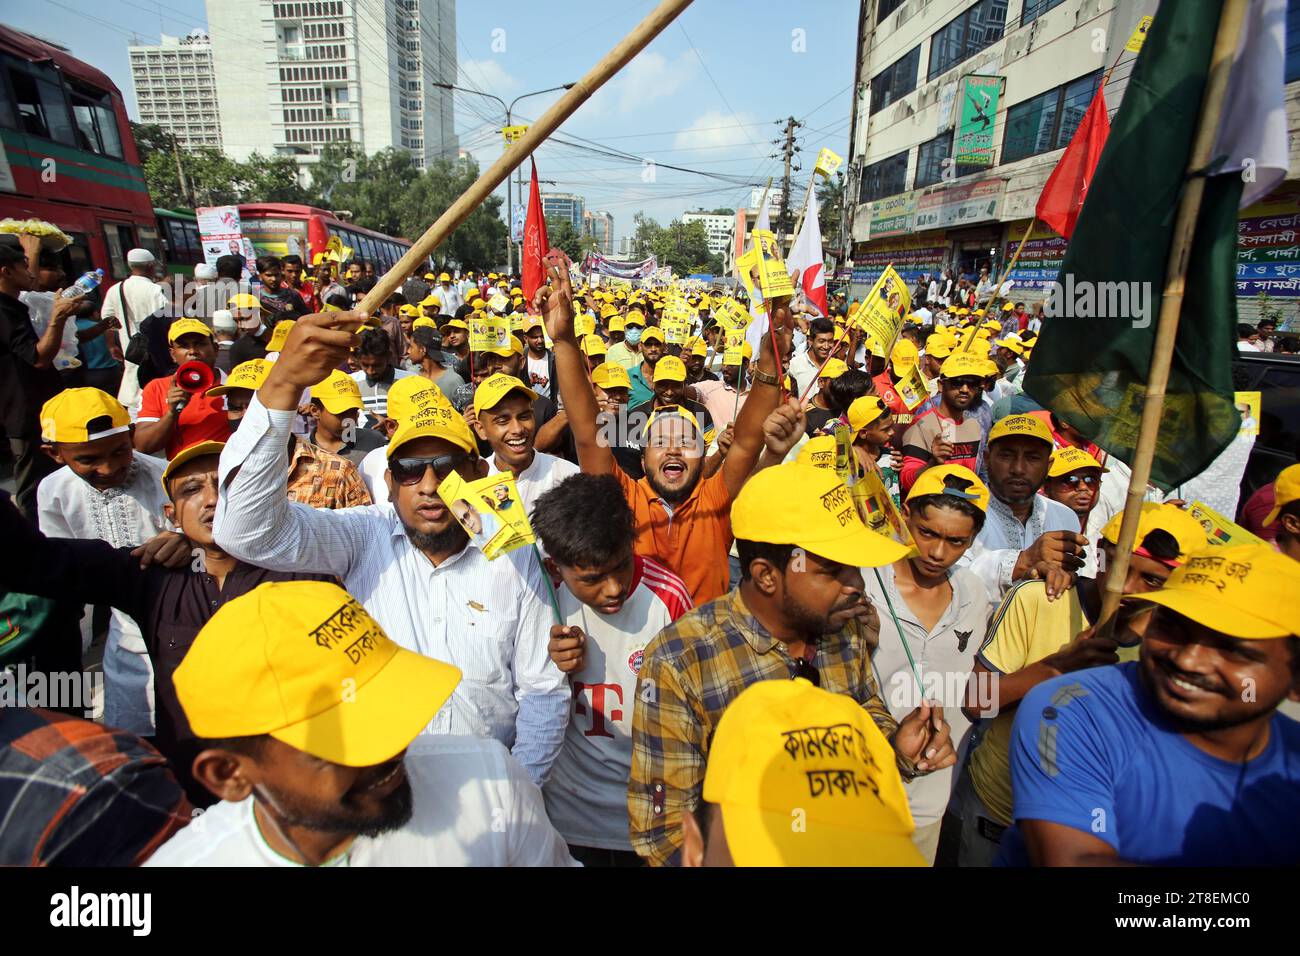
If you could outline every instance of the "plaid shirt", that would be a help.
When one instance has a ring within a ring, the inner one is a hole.
[[[0,866],[126,866],[142,864],[162,843],[191,821],[192,808],[161,755],[135,735],[44,709],[4,708],[0,712],[0,844]]]
[[[653,865],[678,864],[681,844],[681,814],[693,810],[700,800],[709,744],[724,710],[744,689],[760,680],[794,678],[796,665],[782,644],[774,639],[749,610],[738,588],[688,613],[660,632],[645,650],[633,716],[633,752],[628,797],[631,841],[635,850]],[[886,737],[891,739],[898,726],[879,696],[870,661],[880,629],[874,609],[867,625],[855,620],[839,632],[819,638],[812,662],[819,672],[821,689],[848,695],[864,706]]]
[[[290,460],[288,486],[288,497],[292,501],[321,509],[333,510],[373,504],[372,499],[355,465],[343,456],[329,452],[298,437]]]

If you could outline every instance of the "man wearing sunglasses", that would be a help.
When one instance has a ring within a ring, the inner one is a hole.
[[[973,350],[953,352],[941,365],[939,404],[916,419],[903,435],[903,464],[900,476],[902,492],[906,494],[920,473],[930,467],[946,464],[958,464],[975,472],[983,430],[971,410],[982,401],[984,377],[996,373],[996,365]]]
[[[287,502],[283,491],[288,431],[302,391],[325,378],[347,356],[362,316],[354,312],[330,312],[299,320],[222,457],[221,492],[213,533],[229,552],[264,567],[334,574],[401,646],[457,665],[465,678],[426,731],[492,737],[505,744],[540,786],[562,746],[570,695],[564,677],[547,656],[550,614],[538,564],[530,551],[519,550],[488,563],[438,495],[438,486],[453,470],[467,482],[486,476],[487,467],[463,418],[446,402],[429,402],[400,422],[388,443],[385,482],[392,508],[373,506],[326,512]]]
[[[1053,452],[1043,490],[1047,497],[1069,507],[1079,518],[1080,530],[1091,539],[1096,536],[1090,533],[1090,517],[1098,503],[1102,474],[1107,471],[1096,458],[1081,448],[1073,446],[1059,447]],[[1096,562],[1093,552],[1089,551],[1079,575],[1090,577],[1095,576]]]

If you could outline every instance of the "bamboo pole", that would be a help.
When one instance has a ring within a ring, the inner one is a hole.
[[[1216,35],[1198,126],[1188,166],[1187,180],[1179,203],[1158,320],[1130,482],[1113,564],[1109,568],[1100,616],[1100,636],[1111,636],[1115,625],[1114,616],[1122,596],[1151,469],[1183,301],[1189,256],[1205,187],[1204,168],[1209,164],[1227,90],[1228,80],[1249,0],[1225,0]]]
[[[389,271],[382,276],[356,307],[372,315],[419,265],[459,224],[463,222],[512,171],[604,84],[675,20],[690,4],[692,0],[663,0],[660,4],[538,119],[529,128],[527,133],[505,150],[499,159],[487,170],[438,218]]]

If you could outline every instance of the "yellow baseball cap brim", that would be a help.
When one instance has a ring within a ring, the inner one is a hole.
[[[1211,629],[1240,639],[1263,639],[1287,637],[1291,635],[1290,629],[1255,615],[1235,604],[1229,605],[1217,594],[1180,590],[1163,589],[1151,592],[1125,595],[1125,599],[1132,599],[1162,606]]]
[[[360,410],[364,408],[364,404],[362,400],[354,396],[314,396],[310,396],[319,401],[326,410],[335,415],[341,415],[351,410]]]
[[[416,439],[428,437],[444,439],[468,452],[477,451],[476,444],[463,419],[451,409],[452,419],[445,415],[446,409],[436,405],[430,405],[417,410],[413,415],[402,422],[390,439],[386,451],[386,457],[391,460],[402,446]]]
[[[752,806],[729,804],[722,807],[724,830],[733,860],[737,866],[753,867],[824,866],[876,866],[923,867],[927,864],[910,837],[905,835],[845,829],[822,823],[795,831],[791,825],[791,814],[784,810],[767,810]]]
[[[164,490],[168,492],[168,480],[181,467],[194,459],[210,455],[220,455],[225,446],[224,442],[210,441],[202,441],[189,446],[183,449],[166,464],[161,479]]]
[[[843,564],[862,567],[880,567],[902,559],[910,553],[910,548],[891,539],[863,527],[847,530],[845,534],[832,538],[818,540],[806,535],[801,535],[799,541],[793,543],[807,551],[825,559]]]
[[[320,759],[350,767],[368,767],[388,761],[408,747],[450,697],[462,678],[460,668],[399,647],[387,663],[364,684],[354,689],[349,698],[297,723],[268,732],[277,740]]]

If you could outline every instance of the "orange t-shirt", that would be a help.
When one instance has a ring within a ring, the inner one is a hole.
[[[194,395],[181,411],[164,450],[169,461],[182,449],[203,441],[227,442],[231,433],[226,413],[224,396]],[[150,381],[143,389],[137,422],[158,422],[166,413],[166,396],[174,381],[174,376],[164,376]]]
[[[647,479],[633,480],[616,466],[614,473],[635,516],[635,553],[656,560],[678,575],[686,585],[695,606],[699,606],[727,592],[729,584],[729,554],[733,539],[730,522],[731,499],[721,469],[709,478],[700,481],[687,499],[669,512]]]

